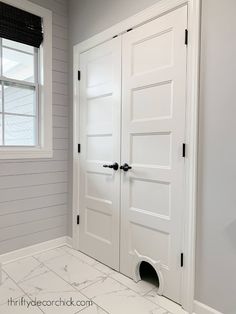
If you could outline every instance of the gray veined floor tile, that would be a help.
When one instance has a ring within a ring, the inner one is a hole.
[[[87,255],[82,253],[82,252],[75,250],[67,246],[63,246],[65,247],[62,247],[66,252],[83,262],[84,262],[89,265],[94,267],[96,269],[107,275],[110,275],[116,271],[107,266],[92,258]]]
[[[33,257],[29,257],[4,265],[3,279],[3,283],[0,287],[0,314],[15,314],[27,313],[32,314],[43,313],[76,314],[74,313],[91,314],[172,314],[170,313],[178,314],[183,313],[180,306],[164,298],[157,295],[157,290],[152,284],[142,281],[136,283],[131,279],[117,272],[97,261],[82,253],[65,246],[37,254]],[[21,307],[16,308],[7,306],[7,300],[11,297],[16,300],[22,297],[27,299],[28,295],[32,299],[54,301],[60,299],[84,301],[83,305],[74,307],[70,306],[65,306],[57,307],[56,305],[50,306],[32,307],[28,309]],[[95,302],[93,305],[89,304],[89,297]]]
[[[16,284],[3,270],[2,275],[2,284],[0,284],[0,305],[7,303],[9,298],[16,299],[26,294],[16,285]]]
[[[62,249],[66,252],[70,254],[79,259],[79,260],[84,262],[90,265],[91,266],[92,266],[98,263],[96,260],[81,252],[73,249],[67,246],[63,246]]]
[[[154,311],[158,310],[160,307],[156,305],[120,283],[109,277],[104,280],[102,280],[82,290],[81,292],[111,314],[147,314],[155,313]]]
[[[34,255],[35,258],[37,258],[37,260],[43,263],[46,262],[51,261],[57,258],[66,254],[66,253],[61,247],[50,250],[46,251],[45,251],[41,253]]]
[[[75,314],[110,314],[98,306],[94,304],[94,305],[88,307],[82,310]]]
[[[22,289],[32,300],[36,300],[45,301],[45,300],[52,301],[64,300],[69,301],[71,297],[74,302],[78,302],[83,301],[83,304],[78,306],[64,305],[58,306],[58,304],[44,305],[39,306],[44,313],[73,314],[84,308],[88,306],[87,302],[89,301],[85,296],[62,279],[52,272],[48,272],[20,283],[19,284]]]
[[[125,276],[120,273],[116,272],[114,272],[110,277],[118,281],[122,284],[126,286],[132,290],[142,295],[144,295],[149,292],[153,290],[156,287],[153,284],[142,280],[137,283],[131,279]]]
[[[48,270],[42,263],[41,263],[34,258],[32,257],[27,257],[7,264],[3,266],[3,268],[8,274],[11,278],[14,278],[14,281],[17,282],[17,283],[31,278],[42,274],[49,271]]]
[[[31,307],[31,306],[28,305],[23,303],[22,305],[21,300],[21,298],[18,298],[13,301],[17,302],[15,306],[12,306],[8,304],[1,305],[0,308],[0,314],[42,314],[43,312],[36,306]],[[24,300],[29,301],[31,300],[26,296],[23,296]]]
[[[116,271],[105,265],[99,262],[98,262],[94,264],[93,267],[98,270],[105,274],[105,275],[110,276],[113,274],[117,273]]]
[[[70,254],[65,252],[66,254],[55,257],[51,259],[44,260],[44,264],[50,269],[70,284],[75,287],[79,290],[84,288],[97,281],[107,276],[106,275],[93,267],[81,261]]]
[[[183,310],[179,304],[172,302],[166,298],[157,294],[157,289],[153,289],[152,291],[148,292],[145,296],[145,298],[158,305],[162,308],[166,309],[167,313],[172,312],[170,313],[179,314],[183,314],[184,311]]]

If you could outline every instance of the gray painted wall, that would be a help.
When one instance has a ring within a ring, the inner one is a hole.
[[[70,19],[69,23],[70,29],[70,45],[76,44],[104,30],[109,27],[154,4],[159,1],[157,0],[113,0],[69,0],[69,13]]]
[[[236,68],[236,21],[235,17],[236,11],[236,0],[203,0],[202,17],[201,77],[200,110],[199,168],[199,194],[197,234],[197,244],[196,295],[197,299],[221,311],[225,314],[236,314],[236,186],[236,143],[235,139],[236,131],[236,82],[235,78]]]
[[[53,11],[53,131],[54,155],[53,159],[17,160],[0,161],[0,254],[16,249],[20,248],[67,235],[68,189],[68,114],[69,110],[68,101],[68,1],[64,0],[31,0],[35,3],[45,7]]]
[[[236,314],[236,290],[235,286],[236,278],[236,195],[235,191],[236,173],[235,169],[236,151],[235,139],[236,129],[235,119],[236,115],[236,93],[235,82],[236,64],[235,60],[236,52],[235,36],[236,22],[235,16],[236,10],[236,0],[203,0],[202,17],[201,81],[199,159],[199,188],[198,203],[196,277],[196,299],[226,314]],[[108,0],[70,0],[69,14],[70,18],[70,48],[75,44],[101,31],[139,11],[157,2],[157,0]]]

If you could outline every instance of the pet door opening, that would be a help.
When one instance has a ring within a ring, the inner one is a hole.
[[[139,270],[141,280],[148,282],[154,285],[158,288],[159,288],[160,283],[159,278],[156,271],[153,267],[152,265],[147,262],[143,261],[144,262],[141,262]]]

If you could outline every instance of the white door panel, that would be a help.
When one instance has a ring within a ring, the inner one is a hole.
[[[182,218],[184,206],[184,160],[181,153],[185,137],[185,104],[186,82],[186,48],[184,44],[185,29],[187,24],[187,7],[182,7],[140,27],[124,35],[122,41],[123,61],[122,84],[123,88],[122,105],[122,163],[127,163],[133,168],[127,172],[123,171],[121,181],[121,244],[120,271],[131,278],[134,273],[136,251],[141,256],[147,257],[159,264],[164,280],[163,294],[174,301],[180,302],[181,273],[180,262],[182,231]]]
[[[120,142],[121,80],[121,39],[117,38],[110,41],[81,54],[80,57],[81,73],[82,73],[80,85],[80,133],[81,143],[80,166],[80,214],[79,249],[89,255],[115,269],[119,270],[119,229],[120,223],[119,219],[120,211],[120,172],[112,169],[103,167],[104,164],[112,164],[116,162],[120,165]]]

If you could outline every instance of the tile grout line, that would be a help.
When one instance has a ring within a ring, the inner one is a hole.
[[[111,279],[112,279],[118,283],[129,289],[141,297],[142,297],[146,300],[157,306],[159,306],[159,308],[165,310],[163,311],[167,311],[168,314],[170,313],[171,314],[166,308],[164,308],[158,304],[147,298],[146,295],[152,291],[156,289],[156,287],[147,292],[143,295],[140,293],[136,291],[135,291],[123,283],[116,279],[112,277],[111,278],[112,274],[107,274],[101,271],[95,267],[94,266],[99,263],[106,266],[107,267],[111,269],[110,267],[104,264],[99,262],[94,259],[94,260],[96,263],[92,265],[91,265],[86,262],[79,259],[79,257],[77,257],[69,252],[63,249],[63,246],[62,249],[70,255],[92,267],[98,270]],[[90,284],[86,288],[96,283],[98,283],[99,280],[95,282]],[[92,259],[91,257],[79,251],[77,251],[86,256],[87,256]],[[114,270],[114,272],[116,272],[122,275],[122,274]],[[69,247],[69,248],[73,250],[73,249]]]
[[[111,279],[112,279],[125,287],[131,290],[135,293],[142,297],[146,300],[156,305],[157,306],[159,306],[159,308],[165,311],[166,311],[171,314],[166,308],[164,308],[158,304],[147,298],[146,295],[156,289],[156,287],[155,287],[149,291],[144,294],[142,294],[132,289],[122,282],[121,282],[115,278],[111,277],[113,275],[111,274],[107,274],[100,270],[94,267],[95,265],[100,263],[100,264],[104,265],[109,268],[115,272],[124,276],[124,275],[120,273],[106,265],[97,261],[94,258],[94,261],[98,262],[94,264],[93,264],[92,268],[93,267],[97,270],[101,272],[105,275]],[[66,252],[80,261],[79,257],[77,257],[67,251],[64,252]],[[88,256],[88,255],[85,254],[79,251],[75,251],[85,255]],[[91,265],[84,261],[81,262],[83,262],[90,266],[92,266]],[[95,283],[92,283],[92,284],[86,287],[86,288],[90,286]],[[97,283],[98,281],[94,282]],[[70,249],[74,250],[71,248],[70,248]],[[64,250],[63,247],[62,249]],[[92,259],[91,257],[89,256]]]
[[[15,284],[19,289],[20,290],[25,294],[21,297],[27,296],[32,302],[33,300],[28,293],[23,290],[14,279],[13,277],[9,275],[7,271],[3,270],[2,271],[6,273],[4,274],[8,274],[7,275]],[[40,307],[36,306],[36,308],[40,310],[41,312],[45,314]],[[0,306],[1,307],[2,305],[6,305],[8,303],[5,303]]]
[[[68,254],[70,256],[92,268],[95,269],[103,275],[105,276],[103,280],[110,278],[124,287],[132,291],[136,294],[155,305],[156,306],[165,311],[167,311],[168,314],[172,314],[167,309],[162,307],[158,304],[147,298],[146,295],[152,291],[156,289],[157,288],[154,288],[144,294],[142,294],[132,289],[118,280],[112,277],[113,273],[108,274],[103,271],[100,270],[95,267],[98,264],[104,265],[106,267],[110,269],[115,273],[122,274],[114,270],[108,266],[96,260],[85,254],[84,255],[89,257],[89,258],[95,262],[94,264],[90,264],[87,262],[83,260],[66,250],[65,247],[70,248],[68,249],[73,250],[70,246],[66,245],[64,245],[58,248],[62,249],[61,250],[61,255],[57,256],[53,258],[52,259],[60,257]],[[105,309],[91,299],[86,296],[82,291],[82,290],[91,286],[97,283],[103,279],[99,277],[99,279],[92,282],[87,286],[84,288],[79,289],[75,286],[74,286],[58,274],[52,269],[43,262],[39,260],[36,256],[32,255],[28,257],[31,257],[36,260],[39,264],[44,266],[50,272],[51,272],[59,278],[71,286],[74,290],[79,292],[80,293],[94,304],[109,314]],[[18,286],[17,282],[5,271],[7,274],[14,282],[20,289],[22,291],[32,300],[32,299],[22,288]],[[39,276],[45,274],[45,273],[37,275],[36,275],[28,279],[21,281],[23,282]],[[81,313],[84,310],[88,308],[90,306],[88,306],[73,314]],[[75,252],[79,252],[79,253],[83,254],[82,252],[75,250]],[[48,252],[55,250],[55,249],[51,250],[48,250]],[[38,307],[40,311],[44,312]]]
[[[74,286],[59,275],[53,270],[45,264],[39,260],[34,256],[32,256],[34,259],[41,263],[43,263],[44,266],[55,275],[71,286],[76,291],[80,293],[89,300],[93,302],[93,303],[99,307],[107,313],[109,314],[108,312],[95,302],[91,299],[87,297],[87,296]],[[80,312],[90,307],[89,306],[85,307],[86,308],[80,310]],[[92,285],[93,283],[89,284],[91,285],[86,286],[86,288]],[[100,280],[102,279],[100,279],[95,282],[96,283]],[[74,314],[78,313],[79,312],[75,312]],[[88,265],[87,262],[86,264]]]
[[[146,300],[157,306],[159,306],[159,308],[164,310],[168,312],[169,314],[169,310],[166,310],[168,309],[162,307],[158,304],[147,298],[146,295],[152,291],[156,289],[156,287],[147,292],[143,295],[140,293],[135,291],[126,285],[116,279],[112,277],[111,278],[112,274],[107,274],[101,271],[94,267],[95,265],[99,263],[106,266],[107,267],[111,269],[110,267],[97,261],[94,258],[94,261],[98,263],[91,265],[86,262],[79,259],[79,257],[74,256],[74,255],[67,251],[63,249],[63,247],[62,246],[63,251],[64,251],[75,258],[82,262],[83,262],[99,271],[111,279],[112,279],[118,283],[129,289],[141,297],[142,297]],[[96,283],[98,283],[99,279],[98,281],[92,283],[86,287],[86,288]],[[86,256],[87,256],[92,259],[91,257],[79,251],[77,251]],[[122,275],[121,273],[117,272],[118,273]],[[73,250],[73,249],[69,247],[69,248]],[[81,291],[79,292],[83,293]],[[115,269],[114,271],[116,272]],[[80,289],[82,290],[84,289]],[[170,314],[172,314],[171,312]]]

